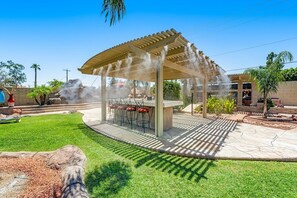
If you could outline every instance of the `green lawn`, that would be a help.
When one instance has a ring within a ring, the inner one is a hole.
[[[218,161],[180,157],[158,153],[115,141],[98,134],[87,128],[82,122],[81,114],[72,114],[68,115],[52,115],[33,117],[24,117],[20,123],[0,124],[0,151],[51,151],[68,144],[72,144],[81,148],[87,156],[88,160],[86,170],[85,180],[90,193],[94,197],[214,197],[297,197],[297,163],[263,162],[237,161]]]

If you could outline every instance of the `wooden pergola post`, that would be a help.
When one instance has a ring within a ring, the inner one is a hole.
[[[206,75],[205,74],[203,81],[203,91],[202,95],[203,99],[203,118],[206,118],[207,116],[207,94],[208,80]]]
[[[106,102],[107,98],[106,89],[106,77],[105,75],[101,75],[101,121],[106,121]]]
[[[243,95],[242,97],[243,88],[243,84],[241,79],[239,77],[238,86],[237,101],[237,106],[242,106],[242,101]]]
[[[158,66],[156,66],[156,79],[155,83],[156,85],[156,89],[155,94],[156,92],[155,99],[155,135],[158,137],[162,137],[163,135],[163,64],[160,64],[158,68]]]

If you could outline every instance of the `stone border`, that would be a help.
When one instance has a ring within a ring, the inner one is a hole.
[[[53,152],[0,152],[0,158],[32,158],[36,156],[46,157],[46,165],[51,168],[61,170],[62,174],[61,173],[62,183],[62,198],[76,198],[74,197],[89,198],[84,182],[84,170],[86,159],[87,159],[85,155],[82,150],[75,146],[71,145],[67,145]]]

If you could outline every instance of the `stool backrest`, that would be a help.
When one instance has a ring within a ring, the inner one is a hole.
[[[136,100],[134,97],[134,101],[137,107],[139,107],[139,108],[144,106],[144,102],[143,98],[140,100]]]

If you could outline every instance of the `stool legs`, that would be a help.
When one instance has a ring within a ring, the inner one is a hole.
[[[135,111],[126,111],[127,116],[127,120],[130,125],[131,129],[133,129],[133,119],[135,116]],[[129,112],[129,116],[128,114]]]
[[[143,113],[138,112],[137,117],[137,126],[139,126],[138,124],[140,121],[141,125],[140,125],[143,129],[145,133],[146,123],[148,126],[149,129],[150,127],[150,117],[149,112],[144,113],[142,112]],[[139,122],[139,114],[141,114],[141,119]]]

